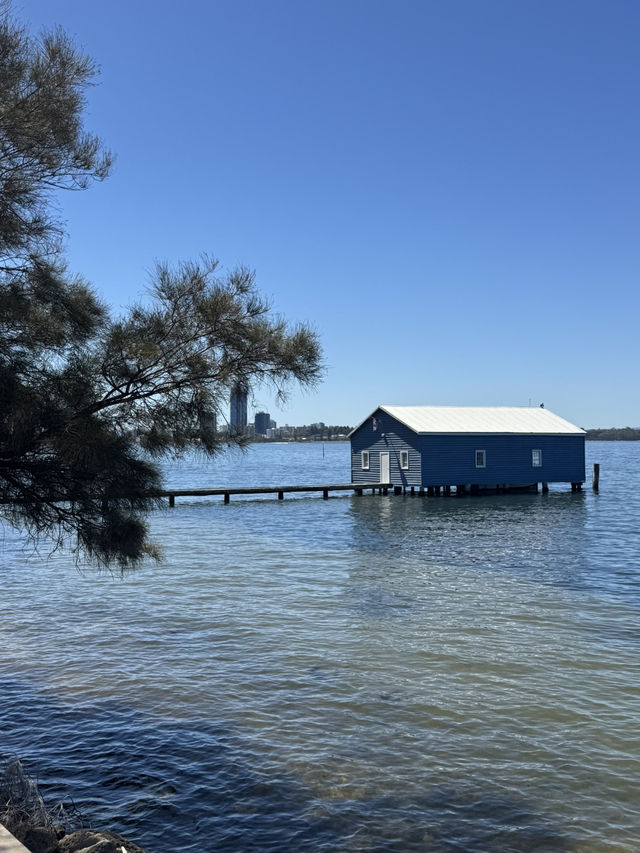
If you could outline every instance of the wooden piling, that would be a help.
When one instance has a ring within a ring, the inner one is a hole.
[[[284,495],[283,491],[278,491],[278,492],[277,496],[278,500],[283,500],[284,496]]]
[[[542,482],[542,492],[543,494],[547,494],[549,491],[549,487],[547,482]]]
[[[224,501],[224,504],[229,504],[230,500],[230,496],[229,492],[225,492],[223,497]]]
[[[599,463],[593,463],[592,485],[592,489],[597,492],[599,489],[599,479],[600,467]]]
[[[175,506],[175,495],[171,494],[169,496],[169,507],[172,508]]]

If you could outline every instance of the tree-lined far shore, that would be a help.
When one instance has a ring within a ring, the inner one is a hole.
[[[623,427],[625,428],[606,428],[590,429],[586,430],[586,441],[636,441],[640,440],[640,428]]]

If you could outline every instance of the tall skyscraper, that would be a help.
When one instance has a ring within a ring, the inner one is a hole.
[[[256,434],[261,435],[266,435],[267,431],[270,427],[271,419],[269,413],[263,412],[256,413],[254,422],[255,424],[255,430]]]
[[[239,383],[233,388],[230,399],[230,428],[232,432],[245,432],[247,425],[247,414],[248,392],[247,387]]]

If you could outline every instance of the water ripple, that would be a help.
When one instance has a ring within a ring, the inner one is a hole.
[[[154,536],[166,550],[166,563],[120,578],[78,571],[62,552],[45,558],[23,548],[18,536],[5,529],[0,552],[3,570],[2,618],[0,622],[0,753],[20,756],[37,776],[47,799],[72,798],[94,824],[124,832],[154,853],[174,851],[418,851],[622,853],[637,850],[640,833],[636,790],[640,771],[638,662],[640,446],[590,445],[602,467],[601,493],[574,495],[556,488],[547,496],[498,496],[466,500],[340,496],[327,501],[306,496],[278,501],[178,501],[175,509],[152,517]],[[346,446],[296,446],[258,448],[217,468],[196,461],[168,471],[174,485],[264,483],[275,469],[287,480],[340,481],[348,467]]]

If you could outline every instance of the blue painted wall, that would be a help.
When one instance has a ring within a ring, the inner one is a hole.
[[[537,482],[581,482],[585,480],[584,437],[580,435],[553,436],[549,435],[427,435],[421,436],[423,481],[425,485],[455,485],[459,484],[492,485],[500,484],[525,485]],[[475,468],[475,450],[485,449],[486,468]],[[532,449],[539,449],[542,454],[542,466],[533,468],[532,463]]]
[[[505,484],[512,485],[526,485],[537,482],[583,482],[585,478],[584,435],[493,435],[417,434],[388,414],[378,410],[354,432],[351,438],[351,481],[355,483],[380,482],[380,452],[390,452],[390,482],[395,485],[414,486],[437,486],[467,484],[492,486]],[[475,468],[475,450],[485,450],[486,468]],[[400,470],[400,449],[409,451],[409,470]],[[361,468],[361,450],[368,450],[370,454],[370,467],[368,471]],[[532,463],[532,449],[540,450],[542,454],[542,466],[533,468]],[[373,416],[377,422],[377,429],[373,430]]]

